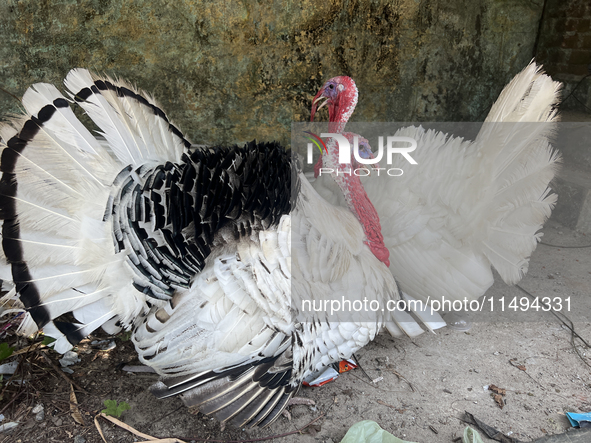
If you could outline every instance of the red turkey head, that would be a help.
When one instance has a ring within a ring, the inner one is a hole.
[[[329,127],[332,132],[341,132],[344,128],[344,124],[348,121],[356,106],[358,98],[358,91],[354,81],[350,77],[344,76],[339,76],[331,79],[326,82],[314,97],[311,112],[311,121],[313,121],[316,112],[327,104],[329,115],[329,122],[344,123],[335,128]],[[326,99],[319,106],[318,105],[322,99]]]

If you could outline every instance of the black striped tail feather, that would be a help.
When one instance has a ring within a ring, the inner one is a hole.
[[[17,214],[16,201],[18,184],[15,171],[18,159],[25,148],[35,137],[43,124],[51,118],[57,107],[63,104],[60,100],[58,104],[47,104],[39,112],[38,117],[31,116],[31,118],[25,121],[19,132],[6,141],[0,159],[0,169],[2,173],[0,180],[0,219],[3,220],[2,227],[2,247],[5,259],[11,268],[12,280],[28,313],[39,327],[45,326],[51,319],[48,309],[41,304],[41,297],[35,285],[30,282],[32,278],[23,254],[20,239],[20,226]]]

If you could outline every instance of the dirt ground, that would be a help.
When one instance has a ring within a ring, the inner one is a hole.
[[[12,421],[20,423],[11,433],[0,433],[0,443],[55,442],[98,443],[102,441],[93,421],[94,415],[101,410],[105,399],[128,402],[131,409],[123,413],[121,420],[133,428],[155,437],[178,437],[188,441],[205,439],[251,441],[257,438],[289,433],[320,417],[308,431],[272,440],[287,443],[339,442],[349,427],[361,420],[373,420],[399,438],[420,443],[448,443],[459,437],[466,425],[462,420],[466,411],[505,434],[522,441],[530,441],[548,434],[562,433],[570,427],[564,412],[591,412],[591,366],[590,350],[578,339],[574,341],[583,358],[578,356],[571,342],[571,333],[555,316],[531,308],[528,313],[500,316],[483,313],[472,316],[473,326],[467,333],[447,328],[412,339],[395,340],[383,334],[357,355],[365,373],[358,369],[344,374],[324,387],[301,389],[300,396],[314,399],[317,406],[295,406],[291,408],[291,421],[283,417],[267,429],[244,430],[222,429],[213,419],[190,413],[178,399],[156,400],[147,389],[157,378],[154,374],[124,372],[123,364],[138,364],[131,342],[115,338],[116,348],[110,351],[95,350],[87,339],[78,349],[82,361],[71,367],[75,372],[68,376],[88,393],[75,392],[86,425],[76,424],[70,411],[70,384],[45,361],[40,350],[7,359],[20,361],[20,368],[8,385],[4,376],[0,409],[5,418],[0,424]],[[570,299],[570,316],[578,334],[590,342],[591,248],[556,248],[541,244],[531,259],[529,272],[519,285],[535,296]],[[581,235],[550,221],[545,228],[543,241],[555,245],[591,245],[591,236]],[[134,442],[142,439],[99,418],[107,442]],[[486,293],[486,298],[506,299],[505,311],[513,297],[526,297],[524,293],[499,281]],[[27,342],[21,338],[18,344],[8,328],[0,340],[22,349]],[[486,387],[494,385],[507,391],[497,401]],[[44,418],[31,411],[39,403],[43,405]],[[45,351],[56,364],[59,356],[52,351]]]

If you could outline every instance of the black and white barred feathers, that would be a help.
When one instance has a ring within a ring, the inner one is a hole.
[[[186,404],[237,426],[263,426],[276,419],[305,376],[350,355],[370,341],[383,325],[396,332],[397,314],[383,314],[361,321],[330,321],[321,314],[300,322],[295,301],[333,295],[374,299],[382,303],[399,296],[392,275],[364,243],[364,232],[357,218],[346,209],[327,204],[292,164],[290,153],[275,143],[249,143],[242,147],[194,148],[151,98],[121,81],[98,77],[81,68],[70,72],[65,81],[68,98],[52,85],[39,83],[29,87],[22,100],[27,114],[9,119],[0,129],[1,143],[0,216],[2,223],[2,279],[10,280],[27,313],[20,330],[27,335],[40,329],[55,339],[54,348],[63,353],[100,326],[109,333],[130,329],[140,360],[158,371],[162,380],[152,390],[159,397],[180,394]],[[78,120],[70,106],[80,106],[99,128],[95,135]],[[298,264],[298,279],[292,279],[292,255]],[[292,233],[292,221],[298,224],[298,233]],[[301,191],[293,199],[292,190]]]

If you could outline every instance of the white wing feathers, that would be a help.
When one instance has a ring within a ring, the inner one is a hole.
[[[289,256],[284,256],[275,248],[272,253],[265,254],[262,245],[268,242],[279,242],[278,233],[289,228],[289,216],[284,216],[280,222],[278,230],[262,231],[256,240],[240,242],[239,253],[216,258],[198,275],[190,290],[176,294],[171,303],[150,314],[147,320],[136,331],[133,337],[141,359],[162,374],[188,375],[196,372],[232,367],[281,354],[286,348],[286,339],[294,329],[290,311],[291,297],[290,291]]]

